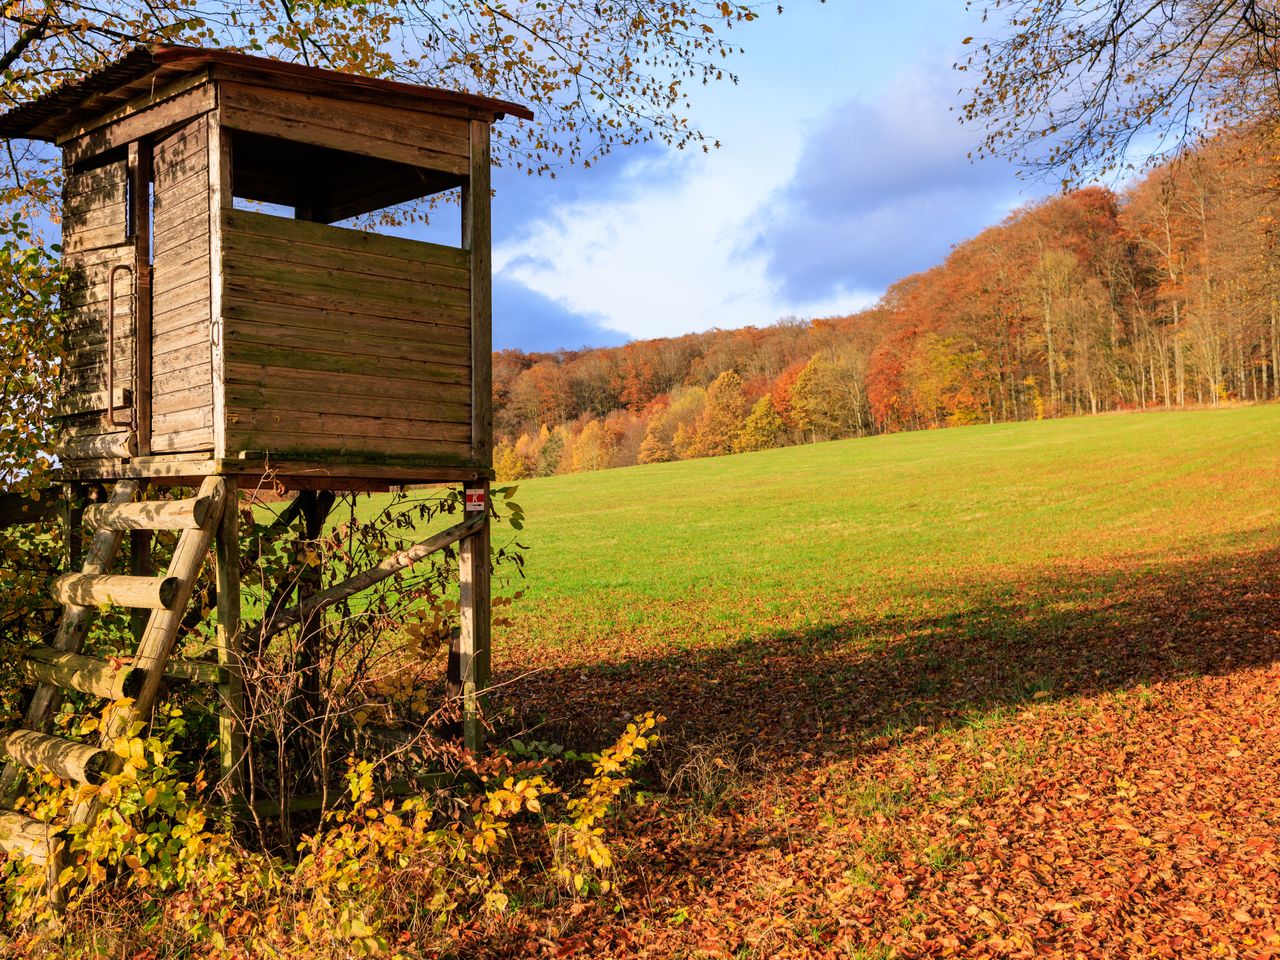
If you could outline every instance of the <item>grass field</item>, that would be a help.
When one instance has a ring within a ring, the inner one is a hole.
[[[763,624],[791,629],[859,616],[911,616],[941,605],[968,607],[978,598],[960,595],[977,586],[984,595],[1004,582],[1012,596],[1022,578],[1106,560],[1121,575],[1182,560],[1203,560],[1279,542],[1280,408],[1258,407],[1222,411],[1101,417],[902,434],[720,458],[525,481],[517,494],[530,520],[520,539],[530,546],[528,595],[531,621],[554,611],[562,629],[539,631],[539,642],[570,646],[624,629],[659,643],[725,640],[755,633]]]
[[[633,810],[621,827],[622,891],[584,908],[533,911],[473,946],[476,951],[635,956],[1280,956],[1276,838],[1280,831],[1277,562],[1280,552],[1280,406],[1186,413],[1127,415],[905,434],[714,459],[526,481],[517,495],[527,514],[528,579],[512,625],[496,631],[494,663],[506,723],[558,742],[603,743],[627,714],[652,708],[668,715],[668,736],[652,777],[676,793]]]

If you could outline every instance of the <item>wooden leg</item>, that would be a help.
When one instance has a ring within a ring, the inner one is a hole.
[[[217,529],[215,550],[217,589],[217,650],[219,663],[225,672],[226,682],[218,686],[221,786],[227,806],[234,810],[244,799],[244,768],[246,744],[241,630],[241,601],[238,494],[235,479],[228,478],[222,518]]]
[[[150,576],[153,572],[150,554],[153,535],[150,530],[132,530],[130,534],[130,573],[135,576]],[[135,608],[130,611],[130,624],[135,644],[140,640],[149,618],[149,610]]]
[[[309,723],[320,715],[322,699],[321,683],[322,667],[323,618],[318,615],[303,622],[298,641],[299,645],[297,664],[303,720]],[[325,523],[332,511],[336,498],[333,491],[305,492],[299,493],[299,499],[306,498],[302,508],[305,522],[305,538],[309,541],[317,541],[323,537]],[[322,588],[322,572],[320,567],[303,564],[298,577],[298,603],[303,603]]]
[[[84,490],[81,484],[67,483],[62,485],[63,500],[61,514],[64,536],[64,549],[63,566],[64,572],[71,572],[79,569],[83,561],[82,552],[82,525]]]
[[[476,533],[463,539],[460,545],[460,632],[457,654],[457,668],[463,702],[463,733],[465,747],[476,752],[483,746],[482,698],[490,677],[490,529],[487,521]],[[465,488],[470,500],[480,494],[482,509],[488,511],[489,485],[487,481],[466,484]]]

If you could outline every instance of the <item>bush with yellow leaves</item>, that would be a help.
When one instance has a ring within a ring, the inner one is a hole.
[[[316,830],[299,844],[296,863],[246,850],[204,813],[201,777],[182,779],[171,744],[187,731],[180,709],[166,708],[148,737],[136,728],[119,749],[123,770],[96,790],[107,809],[95,824],[66,836],[61,879],[68,894],[67,911],[59,918],[46,907],[43,869],[34,864],[5,863],[0,869],[9,909],[0,931],[0,955],[8,932],[13,956],[97,957],[108,942],[114,955],[130,955],[141,947],[166,955],[237,958],[284,957],[313,960],[362,956],[426,957],[447,946],[459,921],[483,914],[500,915],[511,909],[513,893],[544,900],[558,889],[576,897],[612,889],[614,862],[605,827],[608,815],[628,788],[662,718],[649,713],[635,719],[612,746],[589,759],[592,773],[569,791],[555,784],[559,760],[516,761],[500,755],[478,761],[450,786],[397,798],[379,793],[379,764],[357,761],[348,767],[345,802],[325,814]],[[58,819],[88,792],[46,776],[25,809],[44,820]]]

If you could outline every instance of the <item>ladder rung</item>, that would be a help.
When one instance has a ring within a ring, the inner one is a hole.
[[[63,689],[71,689],[112,701],[136,696],[145,678],[145,671],[130,665],[117,665],[104,658],[60,651],[48,646],[37,646],[23,651],[22,671],[28,679],[53,685]]]
[[[203,528],[214,505],[213,498],[206,496],[175,501],[143,501],[118,504],[95,504],[86,508],[83,515],[83,522],[88,528],[119,530],[175,530]]]
[[[61,604],[96,607],[107,604],[146,609],[169,609],[178,592],[180,582],[177,577],[167,576],[148,577],[107,574],[86,574],[70,573],[58,577],[53,584],[53,595]]]
[[[11,810],[0,810],[0,848],[11,856],[19,858],[29,858],[39,863],[47,863],[59,830],[55,825],[34,819]]]
[[[64,779],[86,784],[100,784],[104,778],[104,769],[111,754],[101,748],[30,730],[13,730],[4,737],[2,744],[5,753],[13,760],[29,769],[43,768]]]

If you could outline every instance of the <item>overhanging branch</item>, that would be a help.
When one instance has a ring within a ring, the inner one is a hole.
[[[479,531],[486,519],[483,513],[385,558],[377,565],[313,595],[305,601],[266,620],[246,627],[242,634],[247,637],[258,637],[260,643],[279,633],[308,619],[319,611],[354,595],[408,568],[429,555]]]

